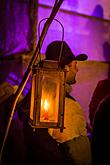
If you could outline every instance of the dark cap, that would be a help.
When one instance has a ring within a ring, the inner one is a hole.
[[[64,68],[64,66],[69,64],[69,63],[74,60],[83,61],[88,59],[86,58],[88,58],[86,54],[80,54],[76,56],[75,56],[68,45],[65,41],[55,41],[51,42],[47,47],[46,52],[46,60],[52,60],[59,61],[59,66],[63,68]],[[62,49],[62,54],[61,51],[61,47]],[[60,56],[60,52],[61,54],[61,59]]]

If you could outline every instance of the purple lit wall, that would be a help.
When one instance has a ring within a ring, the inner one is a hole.
[[[110,20],[109,22],[110,12],[108,11],[104,11],[104,9],[106,10],[106,3],[104,3],[104,2],[100,4],[96,1],[84,1],[84,0],[80,2],[78,0],[74,1],[70,0],[72,1],[65,1],[61,7],[61,8],[56,17],[59,21],[63,24],[65,33],[64,40],[66,40],[75,54],[83,53],[87,53],[89,58],[87,59],[89,60],[104,61],[110,61]],[[53,23],[53,24],[48,32],[47,38],[45,40],[44,44],[44,48],[41,49],[44,54],[46,45],[53,40],[57,39],[61,39],[61,34],[62,34],[61,30],[60,25]],[[42,20],[41,19],[49,16],[51,10],[52,9],[48,7],[52,6],[52,0],[51,2],[45,1],[46,2],[41,1],[41,4],[39,8],[38,20]],[[47,5],[50,5],[47,7],[42,5],[43,3]]]
[[[94,0],[96,1],[92,0],[91,1],[85,0],[65,0],[62,5],[61,8],[61,9],[65,9],[65,10],[77,12],[82,14],[89,15],[91,16],[94,10],[98,5],[102,7],[100,8],[103,8],[104,18],[110,20],[110,11],[108,5],[109,7],[110,3],[109,1],[101,0]],[[53,6],[53,5],[55,1],[53,0],[39,0],[39,4],[44,4],[49,6]],[[99,17],[100,9],[93,15],[97,17],[98,15]]]
[[[80,1],[78,0],[65,0],[62,5],[61,8],[56,17],[59,21],[63,24],[65,32],[65,37],[64,39],[68,42],[72,49],[76,54],[82,52],[88,53],[89,60],[93,60],[102,61],[110,60],[110,58],[105,59],[105,54],[108,53],[104,51],[106,47],[109,52],[110,28],[110,12],[108,6],[110,6],[110,2],[102,0],[101,1],[97,0],[96,1],[92,0],[91,1],[85,0]],[[32,29],[35,15],[35,10],[33,13],[34,7],[34,1],[27,0],[25,1],[15,0],[12,4],[11,0],[5,1],[6,0],[1,0],[0,11],[0,23],[1,21],[0,28],[0,56],[6,56],[18,53],[25,53],[32,49],[33,33]],[[50,1],[46,0],[39,0],[38,15],[38,22],[43,18],[48,17],[55,1],[53,0]],[[45,37],[47,38],[44,44],[43,53],[45,50],[46,44],[52,40],[59,38],[60,39],[61,34],[61,30],[59,26],[55,24],[50,28],[49,34]],[[35,28],[38,30],[38,27]]]

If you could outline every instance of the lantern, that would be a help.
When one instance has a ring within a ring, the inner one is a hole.
[[[31,99],[30,110],[30,122],[29,120],[30,125],[34,128],[59,128],[61,132],[62,130],[63,132],[64,124],[64,114],[65,94],[65,70],[62,69],[58,67],[58,61],[42,60],[44,61],[41,61],[40,65],[33,68],[32,77]]]

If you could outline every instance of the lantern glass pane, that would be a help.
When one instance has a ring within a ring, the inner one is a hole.
[[[33,116],[34,106],[34,93],[35,87],[34,89],[35,83],[35,78],[32,79],[32,84],[31,97],[30,110],[30,119],[33,120]]]
[[[42,84],[41,99],[40,117],[40,122],[58,122],[58,117],[59,101],[59,93],[60,83],[59,79],[56,78],[52,76],[47,75],[43,75],[42,80]]]

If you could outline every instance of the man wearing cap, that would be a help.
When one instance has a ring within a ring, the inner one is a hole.
[[[82,61],[87,59],[87,56],[85,54],[81,54],[75,57],[68,45],[65,41],[53,41],[47,46],[46,53],[46,60],[52,60],[59,61],[59,67],[64,68],[67,70],[66,75],[65,107],[64,126],[67,127],[63,130],[63,134],[58,130],[54,129],[52,130],[50,129],[48,130],[44,128],[36,129],[34,133],[30,127],[28,123],[29,119],[29,112],[30,102],[29,104],[30,96],[30,92],[31,94],[30,90],[27,95],[19,106],[19,112],[21,111],[22,116],[25,140],[26,144],[27,158],[27,163],[31,162],[32,164],[32,161],[40,164],[44,163],[57,165],[58,164],[64,165],[68,164],[70,165],[70,161],[72,164],[79,165],[90,165],[91,160],[90,145],[89,140],[87,136],[86,125],[86,123],[84,119],[83,112],[79,104],[69,94],[71,90],[71,85],[75,83],[76,82],[75,77],[78,70],[77,67],[77,60],[81,60]],[[61,146],[63,146],[64,150],[63,151]],[[67,147],[68,149],[65,148]]]
[[[64,41],[54,41],[47,46],[46,55],[46,59],[49,60],[54,60],[59,61],[59,67],[64,68],[67,70],[66,77],[66,89],[65,106],[64,125],[65,129],[61,133],[59,129],[50,129],[49,132],[52,137],[57,141],[59,145],[65,153],[68,158],[70,159],[73,164],[78,165],[90,165],[91,163],[91,149],[89,140],[87,134],[86,126],[86,122],[84,118],[83,111],[78,102],[69,94],[71,91],[71,85],[72,85],[76,82],[75,78],[78,71],[77,65],[77,61],[83,61],[87,59],[87,57],[85,54],[81,54],[75,57],[67,43]]]

